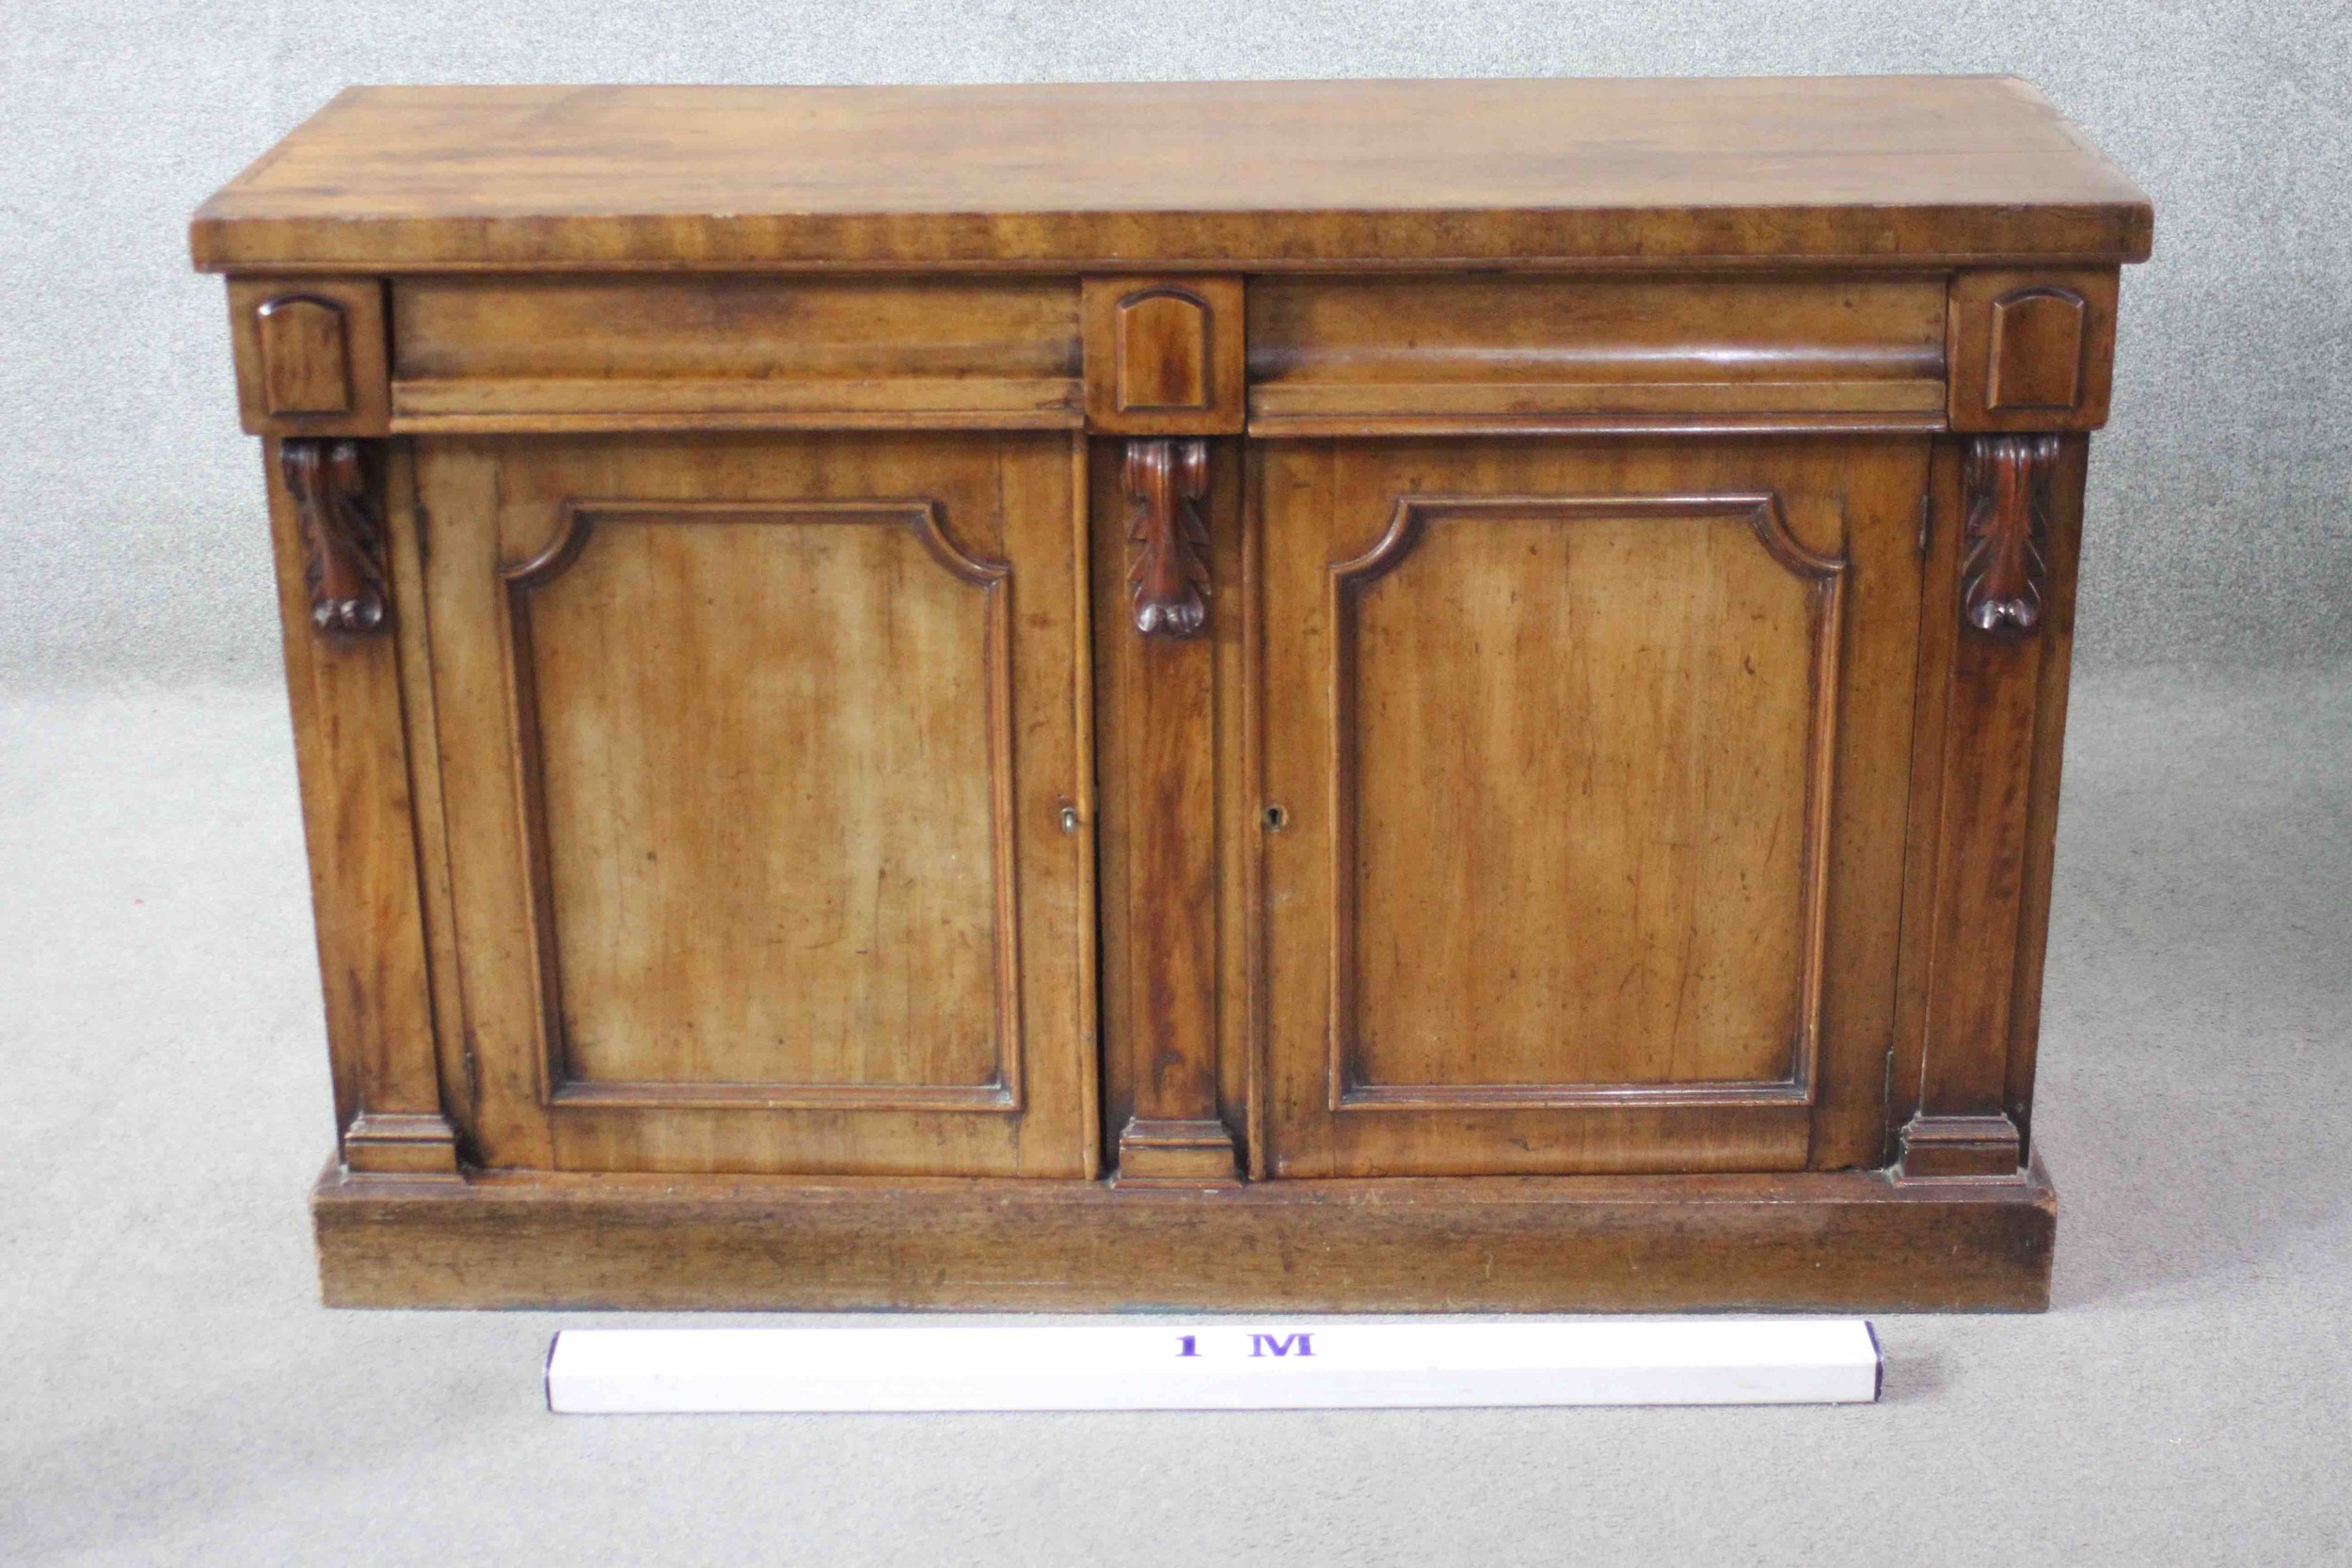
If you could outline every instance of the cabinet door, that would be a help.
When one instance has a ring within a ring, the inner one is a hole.
[[[472,1085],[469,1132],[485,1164],[596,1170],[1085,1175],[1093,1164],[1089,865],[1077,728],[1086,699],[1080,581],[1083,525],[1072,436],[829,434],[825,436],[431,438],[415,446],[453,914]]]
[[[1264,790],[1268,1169],[1288,1176],[1794,1169],[1879,1164],[1895,981],[1922,510],[1931,450],[1925,438],[1272,443],[1262,451],[1255,496],[1263,562],[1259,691]]]

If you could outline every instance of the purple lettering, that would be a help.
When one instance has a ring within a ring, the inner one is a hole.
[[[1312,1356],[1311,1337],[1307,1331],[1286,1336],[1252,1333],[1252,1358],[1261,1357],[1270,1354],[1279,1357],[1295,1354],[1301,1356]]]

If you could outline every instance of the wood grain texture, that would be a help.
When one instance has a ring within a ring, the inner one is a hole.
[[[1087,1166],[1082,1044],[1092,983],[1080,965],[1083,836],[1061,827],[1079,789],[1075,507],[1064,438],[868,436],[427,441],[418,451],[418,493],[437,521],[428,576],[445,753],[469,759],[445,778],[465,986],[483,1078],[478,1133],[485,1164],[623,1169],[957,1170],[1076,1176]]]
[[[1923,599],[1919,763],[1914,810],[1918,816],[1908,879],[1902,1018],[1899,1026],[1890,1114],[1900,1120],[1899,1152],[1905,1180],[2019,1180],[2028,1153],[2021,1117],[2030,1102],[2048,895],[2046,879],[2055,835],[2060,716],[2045,719],[2039,707],[2045,696],[2062,702],[2083,480],[2081,437],[1980,436],[1952,455],[1936,497],[1942,516],[1961,520],[1929,568],[1938,590]],[[2041,577],[2032,617],[1975,614],[1972,568],[1989,509],[2031,507],[2042,536]],[[2042,596],[2065,601],[2067,635],[2044,641]]]
[[[1072,430],[1080,427],[1079,385],[1074,379],[971,377],[798,383],[687,380],[625,383],[597,379],[395,383],[390,428],[395,434],[453,435],[759,430]]]
[[[1329,1108],[1486,1108],[1738,1101],[1809,1104],[1818,1032],[1846,561],[1815,554],[1790,536],[1776,497],[1765,496],[1407,497],[1366,552],[1329,567],[1334,934]],[[1532,911],[1574,911],[1571,940]],[[1571,1076],[1561,1078],[1563,1035],[1575,1035]]]
[[[2010,1186],[1898,1189],[1872,1173],[1802,1173],[1779,1176],[1273,1181],[1208,1192],[999,1180],[800,1183],[617,1178],[488,1179],[437,1191],[421,1185],[322,1183],[312,1198],[323,1288],[330,1305],[721,1309],[1092,1309],[1495,1311],[1755,1309],[2039,1310],[2046,1307],[2057,1198],[2041,1174]]]
[[[2089,307],[2085,300],[2071,290],[2047,286],[2031,286],[2002,294],[1992,303],[1985,404],[1996,414],[2032,410],[2071,410],[2081,401],[2083,364],[2089,343]]]
[[[1271,277],[1256,281],[1249,295],[1250,433],[1261,436],[1590,433],[1716,424],[1743,429],[1935,429],[1943,425],[1946,291],[1940,279],[1862,273],[1777,277]]]
[[[567,502],[547,548],[504,574],[532,833],[548,858],[540,924],[548,938],[551,1094],[566,1103],[802,1105],[850,1109],[1020,1107],[1020,973],[1013,863],[1009,564],[965,555],[946,536],[936,502],[692,503]]]
[[[1926,445],[1803,442],[1740,446],[1280,443],[1262,459],[1264,526],[1287,546],[1267,556],[1261,693],[1266,798],[1288,824],[1266,840],[1270,1168],[1295,1176],[1838,1165],[1876,1163],[1899,918],[1911,645],[1916,615],[1915,521],[1926,479]],[[1852,562],[1854,594],[1827,636],[1829,562]],[[1756,529],[1756,495],[1774,496],[1789,534],[1778,558]],[[1456,515],[1410,552],[1398,517],[1418,508]],[[1799,1070],[1815,984],[1820,1005],[1817,1068]],[[1350,607],[1343,588],[1395,561]],[[1807,911],[1826,911],[1815,966]],[[1689,502],[1710,492],[1752,499],[1712,507]]]
[[[1124,486],[1135,503],[1136,561],[1130,572],[1134,625],[1142,646],[1125,661],[1123,736],[1127,742],[1126,890],[1137,917],[1127,941],[1133,1110],[1119,1138],[1121,1181],[1233,1180],[1238,1170],[1234,1140],[1218,1117],[1216,676],[1213,648],[1196,638],[1208,617],[1208,522],[1198,508],[1209,490],[1210,451],[1204,442],[1129,442]]]
[[[322,638],[312,626],[305,531],[278,442],[268,442],[264,452],[288,689],[309,857],[327,1037],[343,1159],[362,1173],[456,1170],[455,1135],[443,1115],[433,999],[421,909],[420,865],[396,647],[391,638]]]
[[[1113,402],[1120,413],[1205,410],[1211,401],[1208,370],[1211,348],[1211,317],[1205,304],[1188,291],[1167,287],[1124,297],[1114,308],[1118,364],[1113,380]]]
[[[1124,467],[1129,442],[1094,443],[1097,746],[1102,824],[1100,851],[1105,1125],[1118,1134],[1121,1181],[1229,1180],[1237,1170],[1232,1125],[1247,1116],[1248,1010],[1243,928],[1248,894],[1237,855],[1254,832],[1255,796],[1233,748],[1239,737],[1241,623],[1235,603],[1218,604],[1199,634],[1184,640],[1137,636],[1133,622]],[[1208,558],[1228,581],[1239,583],[1241,472],[1229,444],[1203,451],[1204,492],[1198,503]]]
[[[1895,1180],[1902,1186],[1951,1181],[2012,1183],[2023,1179],[2024,1155],[2021,1130],[2004,1112],[1978,1115],[1919,1114],[1902,1131],[1902,1159]]]
[[[2119,274],[2111,268],[1965,270],[1952,276],[1947,302],[1948,428],[1960,432],[2047,432],[2100,429],[2109,413]]]
[[[1057,824],[1072,841],[1075,860],[1071,915],[1078,929],[1079,1018],[1079,1101],[1081,1107],[1083,1177],[1092,1181],[1105,1171],[1107,1085],[1102,911],[1102,795],[1097,699],[1097,662],[1093,656],[1095,626],[1093,493],[1089,442],[1081,435],[1069,441],[1067,502],[1073,546],[1069,578],[1074,647],[1066,696],[1071,716],[1074,774],[1069,792],[1057,800]]]
[[[734,276],[711,277],[402,277],[392,286],[392,428],[421,433],[760,428],[1074,428],[1081,423],[1078,288],[1074,279],[916,277],[840,279]]]
[[[382,490],[392,593],[404,610],[393,622],[391,639],[398,671],[421,898],[441,1107],[453,1133],[459,1159],[472,1159],[468,1141],[479,1083],[456,955],[457,938],[450,875],[448,828],[442,790],[442,762],[424,571],[429,516],[417,506],[412,449],[397,440],[382,444]]]
[[[2110,401],[2119,265],[2148,254],[2147,199],[2026,85],[1994,77],[803,88],[353,88],[207,203],[190,230],[199,265],[227,271],[241,414],[265,449],[342,1146],[315,1206],[329,1299],[370,1304],[1437,1308],[2042,1306],[2055,1207],[2029,1142],[2086,449]]]
[[[2050,490],[2052,502],[2046,561],[2047,565],[2035,709],[2034,760],[2027,786],[2026,852],[2015,948],[2004,1104],[2009,1119],[2019,1129],[2021,1150],[2033,1164],[2032,1121],[2042,1015],[2042,991],[2053,893],[2061,777],[2089,461],[2088,439],[2061,436]]]
[[[241,421],[247,434],[294,436],[380,436],[389,429],[388,354],[384,286],[379,279],[310,276],[230,278],[227,291]]]
[[[1247,417],[1245,281],[1235,277],[1089,277],[1083,284],[1083,332],[1086,348],[1086,401],[1089,428],[1102,433],[1163,436],[1200,436],[1239,433]]]
[[[1508,264],[1781,262],[1801,258],[1894,263],[2064,258],[2109,262],[2145,259],[2153,228],[2149,201],[2026,84],[2002,77],[1310,82],[912,87],[362,87],[348,89],[199,210],[190,233],[199,267],[418,270],[1073,265],[1274,269],[1485,261]]]
[[[341,307],[330,300],[306,295],[278,295],[263,302],[255,311],[262,367],[262,400],[265,412],[272,417],[346,414],[354,400],[346,320]]]

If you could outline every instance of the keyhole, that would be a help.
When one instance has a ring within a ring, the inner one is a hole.
[[[1264,809],[1263,819],[1267,830],[1279,832],[1286,827],[1288,818],[1285,809],[1279,804],[1271,804]]]

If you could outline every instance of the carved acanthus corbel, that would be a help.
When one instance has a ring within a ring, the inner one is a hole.
[[[1196,635],[1206,623],[1210,582],[1208,530],[1197,505],[1208,489],[1208,454],[1203,440],[1130,440],[1124,466],[1124,486],[1131,507],[1130,544],[1136,547],[1130,577],[1136,629],[1142,635],[1182,638]]]
[[[1966,511],[1963,561],[1961,575],[1961,608],[1967,625],[1985,634],[2021,636],[2036,633],[2042,622],[2046,583],[2051,487],[2059,448],[2058,438],[2048,434],[1978,436],[1967,449],[1963,478]]]
[[[289,438],[279,444],[281,472],[297,512],[307,554],[306,574],[314,628],[323,633],[364,634],[381,631],[388,623],[389,594],[383,533],[369,491],[361,446],[350,439]]]

